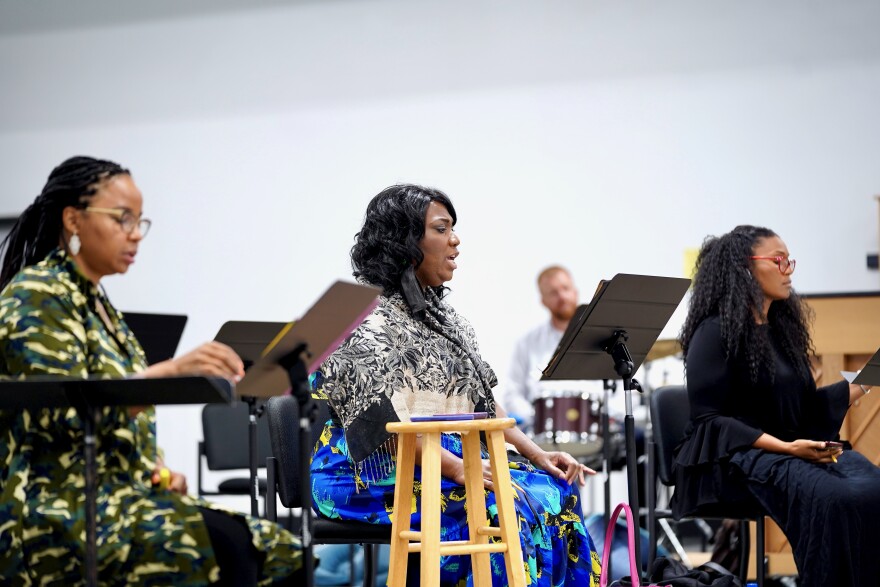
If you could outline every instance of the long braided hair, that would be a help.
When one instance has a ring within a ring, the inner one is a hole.
[[[722,340],[728,359],[738,360],[747,368],[751,382],[756,383],[763,372],[772,379],[774,375],[772,337],[805,381],[810,378],[809,358],[814,351],[808,328],[813,312],[793,290],[787,299],[773,301],[768,309],[769,337],[766,329],[759,328],[754,316],[762,311],[764,298],[761,288],[751,271],[749,255],[753,255],[754,248],[762,239],[779,236],[768,228],[742,225],[719,237],[707,237],[699,253],[688,314],[679,337],[685,357],[696,329],[702,321],[714,315],[719,316]]]
[[[84,208],[88,198],[96,193],[100,182],[116,175],[125,174],[130,175],[129,171],[114,162],[82,156],[76,156],[66,160],[52,170],[41,193],[21,215],[7,236],[0,245],[0,255],[2,262],[0,269],[0,291],[4,288],[22,268],[37,263],[58,246],[62,239],[62,211],[69,206]]]

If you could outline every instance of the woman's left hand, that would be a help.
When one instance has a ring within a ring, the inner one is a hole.
[[[554,451],[549,452],[543,451],[536,457],[532,459],[532,463],[560,479],[565,479],[569,485],[577,478],[578,484],[582,486],[586,483],[585,475],[594,475],[597,473],[590,468],[580,463],[569,454],[564,452]]]

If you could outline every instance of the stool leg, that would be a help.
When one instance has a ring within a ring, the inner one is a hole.
[[[416,441],[415,434],[399,434],[398,439],[398,444],[396,470],[396,483],[392,516],[392,528],[388,574],[388,587],[405,587],[407,575],[407,565],[409,541],[400,537],[400,532],[411,530],[412,504]]]
[[[441,445],[439,432],[430,432],[422,434],[422,458],[421,523],[421,587],[439,587],[440,577],[440,562],[441,478],[440,470],[441,464]]]
[[[503,431],[486,431],[490,461],[501,535],[507,546],[507,550],[504,555],[508,584],[514,587],[525,587],[525,570],[522,557],[522,548],[520,542],[518,515],[514,506],[514,499]]]
[[[478,533],[478,528],[484,527],[488,525],[481,455],[481,447],[477,430],[467,433],[462,433],[462,444],[465,473],[466,504],[469,533],[469,542],[473,544],[488,544],[488,537]],[[492,581],[489,553],[473,553],[471,557],[473,580],[474,587],[491,587]]]

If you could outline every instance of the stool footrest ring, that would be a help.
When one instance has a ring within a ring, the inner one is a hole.
[[[483,553],[505,553],[509,550],[507,544],[501,543],[492,543],[490,544],[458,545],[451,545],[447,546],[441,545],[440,550],[440,554],[444,556],[449,556],[470,554]]]
[[[507,545],[503,543],[474,544],[467,541],[451,541],[440,544],[440,555],[444,556],[465,555],[481,553],[503,553],[508,551]],[[408,545],[408,552],[413,553],[420,553],[422,549],[422,543],[412,543]]]

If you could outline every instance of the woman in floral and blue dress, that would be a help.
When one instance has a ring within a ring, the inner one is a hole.
[[[498,381],[492,369],[481,359],[474,331],[468,322],[442,299],[457,266],[459,239],[453,228],[458,218],[450,199],[440,191],[413,185],[397,185],[380,192],[370,203],[351,255],[355,278],[384,290],[378,307],[322,365],[315,381],[319,396],[329,401],[332,416],[315,448],[311,465],[313,502],[320,516],[391,525],[395,475],[394,439],[384,430],[387,422],[409,420],[411,415],[484,411],[492,417],[505,417],[503,409],[495,404],[492,389]],[[583,485],[584,475],[595,473],[565,453],[544,451],[516,428],[506,431],[506,441],[516,449],[508,454],[512,481],[523,489],[515,491],[527,584],[541,586],[598,585],[599,558],[585,526],[576,479]],[[467,523],[464,508],[464,476],[460,436],[444,435],[441,464],[443,497],[442,540],[467,539]],[[441,583],[447,586],[472,584],[470,557],[452,556],[441,560]],[[505,569],[501,555],[492,555],[493,585],[506,585]],[[494,494],[486,491],[489,518],[497,525]],[[493,487],[488,465],[483,472],[487,491]],[[420,524],[418,508],[413,515],[413,526]],[[416,498],[421,490],[417,480],[415,487]]]

